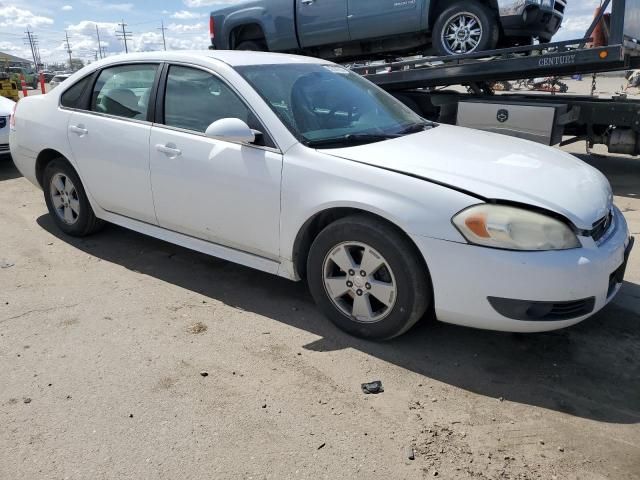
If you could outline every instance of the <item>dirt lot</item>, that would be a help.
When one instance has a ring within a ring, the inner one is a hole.
[[[343,335],[317,312],[304,286],[192,252],[113,226],[85,241],[64,237],[53,227],[40,193],[5,160],[0,166],[0,479],[164,479],[413,478],[612,479],[640,478],[640,247],[632,254],[627,281],[615,303],[589,321],[565,331],[535,335],[516,335],[477,331],[437,323],[423,324],[398,340],[377,345]],[[640,159],[583,157],[609,176],[633,232],[640,236]],[[361,394],[360,383],[382,379],[386,392],[376,396]],[[414,447],[415,461],[407,458]]]

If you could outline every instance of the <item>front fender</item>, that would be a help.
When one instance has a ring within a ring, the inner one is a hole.
[[[387,220],[409,235],[417,235],[457,242],[466,242],[449,220],[458,212],[467,207],[478,203],[478,199],[457,191],[427,181],[321,153],[298,144],[285,155],[282,182],[281,244],[280,249],[282,260],[293,261],[296,238],[308,220],[323,211],[338,208],[349,208],[371,213]]]

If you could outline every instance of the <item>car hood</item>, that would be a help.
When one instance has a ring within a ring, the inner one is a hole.
[[[387,141],[352,147],[321,150],[327,154],[419,177],[488,199],[522,203],[550,210],[564,216],[580,229],[591,229],[594,223],[606,216],[611,207],[613,198],[609,182],[600,172],[573,156],[558,149],[511,137],[458,127],[442,125],[437,128]]]

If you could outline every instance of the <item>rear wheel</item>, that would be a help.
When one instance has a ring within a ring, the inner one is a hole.
[[[466,0],[454,4],[442,12],[437,19],[433,28],[433,43],[440,55],[454,55],[470,53],[486,50],[490,50],[496,47],[499,37],[499,27],[495,12],[479,2],[472,0]]]
[[[431,302],[432,296],[429,275],[413,244],[394,228],[383,222],[364,216],[351,216],[332,223],[319,234],[312,244],[307,264],[307,277],[310,290],[319,307],[338,327],[355,336],[372,339],[390,339],[407,331],[423,316]]]
[[[66,160],[60,158],[51,161],[45,168],[43,176],[43,187],[46,205],[56,225],[65,233],[72,236],[82,237],[95,232],[103,226],[104,222],[96,217],[91,206],[79,177],[75,171]]]
[[[236,50],[247,51],[268,51],[267,47],[265,43],[261,41],[247,40],[249,41],[242,41],[236,46]]]

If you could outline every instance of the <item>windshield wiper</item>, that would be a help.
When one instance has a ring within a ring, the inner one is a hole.
[[[402,136],[398,134],[368,133],[362,133],[358,134],[348,134],[343,136],[314,140],[305,140],[303,143],[307,146],[312,148],[325,146],[342,145],[349,145],[371,143],[397,138]]]
[[[402,130],[399,134],[401,135],[405,135],[422,132],[423,131],[428,130],[437,126],[437,124],[432,122],[422,122],[413,124]]]

